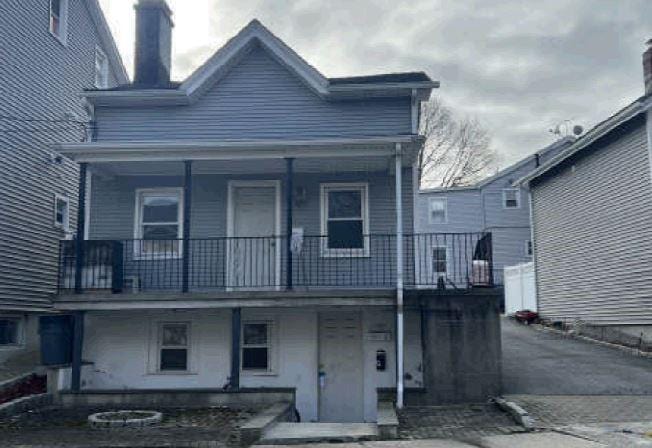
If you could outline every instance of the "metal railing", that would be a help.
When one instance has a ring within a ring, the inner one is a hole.
[[[60,246],[59,291],[131,293],[150,291],[271,290],[325,288],[394,288],[396,284],[396,234],[371,234],[352,240],[357,247],[343,248],[341,243],[326,236],[294,236],[290,241],[288,253],[287,236],[255,237],[228,237],[182,240],[90,240],[82,242],[81,275],[76,275],[76,241],[62,241]],[[493,286],[493,274],[490,233],[450,233],[446,234],[416,234],[404,236],[404,283],[408,288],[453,289]],[[286,274],[291,263],[292,279]]]

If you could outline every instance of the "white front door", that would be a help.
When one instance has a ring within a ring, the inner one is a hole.
[[[278,187],[275,183],[265,182],[240,183],[235,181],[230,187],[231,221],[229,228],[228,257],[228,286],[232,288],[259,289],[278,287],[279,244],[277,232],[278,226]]]
[[[320,376],[319,385],[320,389],[319,400],[319,421],[324,422],[364,422],[363,385],[362,334],[360,312],[324,312],[319,315],[319,372]]]

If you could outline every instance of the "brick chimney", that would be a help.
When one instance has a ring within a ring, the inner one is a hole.
[[[643,65],[645,88],[645,94],[647,95],[652,94],[652,38],[646,42],[647,48],[643,55]]]
[[[140,0],[134,7],[136,11],[136,39],[134,84],[143,87],[167,87],[170,82],[171,54],[171,32],[174,25],[171,19],[172,13],[165,0]]]

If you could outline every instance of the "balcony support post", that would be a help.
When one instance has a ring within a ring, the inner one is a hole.
[[[189,277],[190,255],[191,257],[190,248],[191,207],[192,193],[192,161],[184,161],[184,176],[183,199],[183,218],[182,263],[182,292],[185,293],[189,291]]]
[[[403,221],[402,198],[402,152],[401,143],[396,143],[395,170],[396,234],[396,282],[397,296],[396,307],[397,311],[396,320],[396,330],[397,390],[396,405],[399,410],[404,406],[404,326],[403,303]]]
[[[76,295],[82,293],[82,277],[84,262],[84,254],[85,222],[86,214],[85,210],[86,204],[86,192],[87,178],[88,162],[83,162],[79,164],[78,204],[77,209],[77,221],[75,247],[75,268],[74,287]]]
[[[292,247],[293,215],[293,203],[292,199],[293,193],[293,158],[287,158],[286,161],[286,243],[285,247],[286,253],[286,286],[287,290],[293,290],[293,263],[291,245]]]
[[[229,385],[232,390],[238,390],[240,385],[240,346],[241,324],[241,308],[232,308],[232,326],[231,349],[231,372]]]
[[[76,311],[73,315],[73,329],[72,352],[71,379],[71,388],[72,392],[79,392],[81,387],[81,373],[83,346],[84,320],[85,316],[83,311]]]

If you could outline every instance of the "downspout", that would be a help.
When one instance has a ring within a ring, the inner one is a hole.
[[[397,321],[396,330],[397,334],[396,338],[397,366],[397,388],[396,407],[399,409],[403,408],[404,400],[404,327],[403,304],[403,221],[402,198],[402,148],[400,143],[396,143],[395,170],[396,222],[396,248],[397,270],[396,284],[397,292],[396,303]]]

